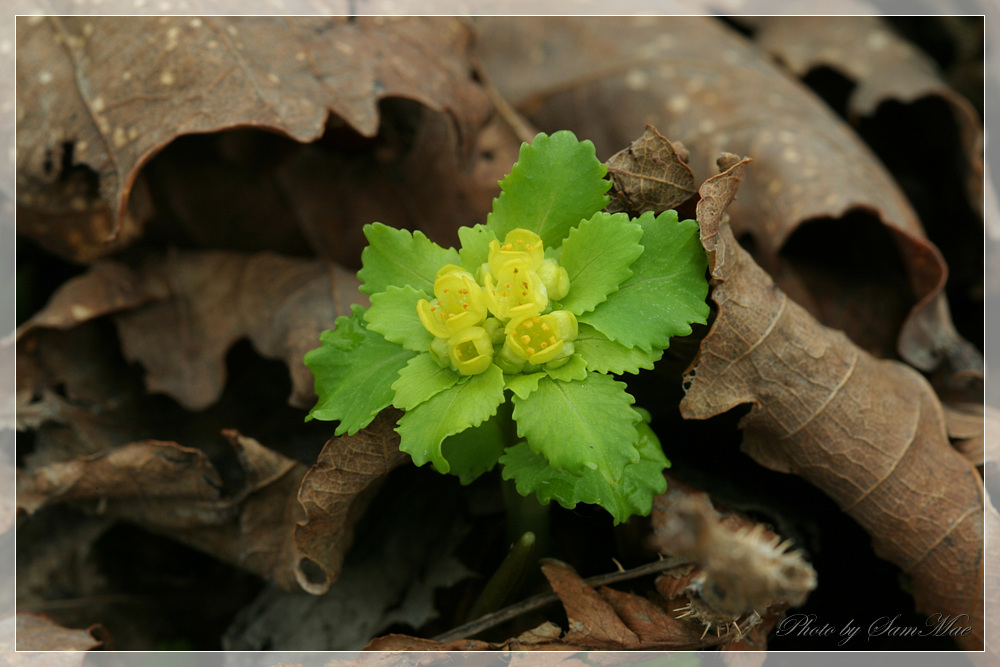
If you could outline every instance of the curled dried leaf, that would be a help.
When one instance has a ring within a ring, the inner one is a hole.
[[[344,557],[353,540],[354,523],[366,507],[390,471],[408,460],[408,456],[399,450],[399,437],[393,429],[399,415],[394,409],[386,409],[368,427],[351,436],[342,436],[330,440],[303,479],[298,494],[298,501],[305,510],[305,518],[295,525],[294,540],[301,555],[295,566],[296,580],[303,589],[314,594],[323,594],[339,576]]]
[[[468,60],[471,37],[467,28],[454,18],[312,17],[278,20],[272,17],[146,17],[53,16],[17,20],[17,104],[22,120],[17,137],[18,207],[32,225],[26,230],[53,250],[83,262],[116,251],[142,233],[142,216],[126,216],[143,164],[177,136],[252,125],[307,143],[322,136],[330,114],[365,138],[378,132],[381,100],[395,96],[450,115],[458,135],[455,152],[468,156],[476,133],[490,111],[486,95],[469,74]],[[54,234],[48,221],[67,213],[73,215],[77,238]]]
[[[983,519],[983,487],[978,473],[948,442],[941,405],[926,379],[899,362],[875,359],[850,342],[843,333],[823,327],[775,286],[767,275],[739,245],[719,215],[734,195],[744,166],[739,164],[702,185],[703,203],[697,213],[716,286],[712,297],[719,306],[718,317],[702,344],[699,358],[686,379],[691,386],[680,407],[684,418],[707,418],[746,403],[753,407],[743,420],[743,450],[765,467],[797,474],[824,491],[871,534],[876,553],[897,564],[911,576],[918,608],[928,613],[967,614],[973,631],[961,639],[965,648],[982,647]]]
[[[610,212],[627,212],[634,216],[650,211],[658,214],[669,209],[675,209],[691,197],[697,191],[694,174],[686,163],[687,153],[683,146],[676,146],[653,127],[647,124],[644,134],[625,149],[613,155],[606,162],[613,185],[610,194],[611,200],[606,209]]]
[[[112,647],[110,636],[102,626],[96,625],[84,630],[66,628],[59,625],[50,618],[42,614],[22,611],[4,620],[1,627],[13,620],[13,630],[14,643],[17,651],[53,651],[80,652]],[[77,662],[81,665],[84,659],[81,652],[79,659],[63,663],[68,666]],[[5,633],[5,637],[11,634]]]

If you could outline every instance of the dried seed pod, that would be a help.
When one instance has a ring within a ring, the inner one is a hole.
[[[737,527],[723,521],[705,496],[691,495],[675,503],[669,516],[656,533],[654,540],[660,551],[689,558],[697,564],[697,571],[684,591],[690,602],[679,610],[682,618],[689,617],[705,625],[706,632],[714,626],[718,632],[733,625],[738,635],[751,626],[770,608],[801,605],[816,585],[816,573],[800,550],[789,551],[792,541],[783,539],[760,524],[745,522]],[[748,615],[746,628],[740,630],[739,619]]]

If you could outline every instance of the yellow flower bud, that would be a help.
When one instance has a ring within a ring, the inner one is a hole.
[[[568,273],[565,268],[560,266],[558,262],[554,259],[545,259],[537,271],[538,275],[546,289],[548,298],[554,301],[558,301],[564,298],[568,294],[570,286],[570,279]]]
[[[435,277],[434,290],[436,298],[432,303],[424,299],[418,300],[417,311],[422,324],[430,333],[440,338],[448,338],[469,327],[478,325],[486,318],[487,312],[486,299],[482,288],[476,282],[472,274],[456,265],[449,264],[440,269]]]
[[[572,341],[578,336],[577,318],[569,311],[562,310],[543,315],[535,314],[512,319],[505,328],[506,340],[502,354],[522,359],[530,364],[539,365],[569,357],[573,352]]]
[[[449,355],[453,368],[463,375],[475,375],[484,372],[492,363],[494,352],[492,339],[489,333],[483,327],[473,326],[463,330],[448,340]]]

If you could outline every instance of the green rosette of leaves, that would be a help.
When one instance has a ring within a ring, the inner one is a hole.
[[[661,471],[670,463],[625,384],[614,376],[652,368],[674,336],[689,335],[692,323],[705,323],[708,317],[706,263],[695,220],[680,221],[674,211],[633,217],[603,212],[611,185],[591,143],[563,130],[524,145],[485,224],[459,228],[460,250],[438,246],[422,234],[375,223],[364,227],[367,241],[358,275],[371,306],[337,319],[335,329],[322,333],[320,347],[306,354],[305,363],[313,371],[318,401],[306,418],[339,421],[336,434],[354,434],[390,405],[404,411],[397,424],[401,447],[419,467],[429,462],[438,472],[455,474],[466,484],[500,464],[503,478],[513,480],[519,493],[572,508],[581,502],[602,505],[618,524],[633,515],[648,515],[653,497],[667,488]]]

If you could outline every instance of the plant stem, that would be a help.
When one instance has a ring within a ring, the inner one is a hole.
[[[503,480],[502,489],[504,504],[506,509],[507,533],[508,540],[512,543],[516,542],[524,533],[531,532],[535,537],[535,549],[536,559],[550,555],[551,542],[550,527],[550,506],[541,504],[533,495],[526,497],[520,495],[517,491],[513,480]]]

